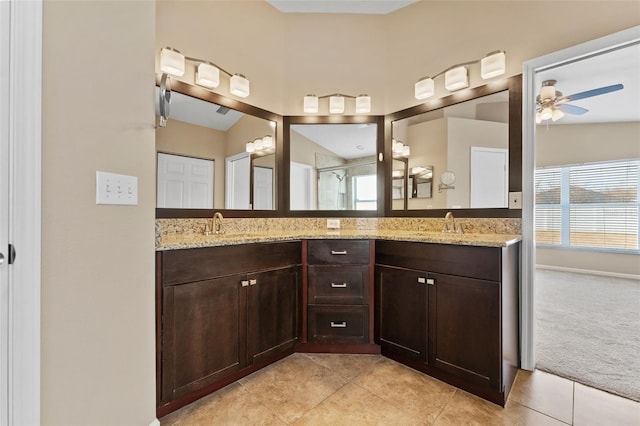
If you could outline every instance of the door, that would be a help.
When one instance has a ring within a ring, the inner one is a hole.
[[[250,364],[254,364],[292,348],[300,336],[300,268],[296,266],[286,268],[249,274],[248,313],[248,347]]]
[[[254,166],[253,173],[254,173],[253,192],[253,206],[255,210],[273,210],[273,198],[274,190],[273,186],[274,182],[273,175],[273,169],[271,168]]]
[[[162,392],[162,401],[171,401],[203,388],[243,368],[246,364],[246,287],[243,287],[244,275],[236,275],[226,277],[166,287],[163,290]]]
[[[499,390],[501,375],[500,310],[500,284],[496,282],[441,274],[429,274],[429,278],[433,279],[434,285],[430,286],[431,296],[429,331],[430,351],[429,357],[433,366],[467,381]]]
[[[250,198],[250,154],[245,152],[226,158],[225,187],[225,208],[230,209],[240,209],[244,210],[251,209]]]
[[[376,313],[376,322],[379,327],[379,342],[383,350],[397,353],[427,363],[427,324],[428,296],[425,272],[408,269],[376,266],[376,297],[379,307]]]
[[[471,147],[471,163],[470,167],[471,183],[471,208],[495,208],[508,207],[508,164],[509,158],[508,149],[479,147]]]
[[[312,168],[310,165],[291,162],[290,175],[290,210],[310,210],[313,208],[312,203],[312,180],[311,176]]]
[[[214,160],[209,160],[163,153],[158,153],[157,160],[157,208],[190,208],[213,209],[214,180]]]
[[[9,283],[8,251],[9,237],[9,115],[8,93],[9,89],[8,67],[9,51],[9,2],[0,2],[0,52],[2,56],[0,56],[0,425],[8,425],[8,365],[9,297],[8,293]]]

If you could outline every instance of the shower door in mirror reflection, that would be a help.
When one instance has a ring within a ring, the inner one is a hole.
[[[213,208],[214,180],[214,161],[184,156],[161,153],[157,153],[157,206],[163,208],[194,208],[209,209]]]

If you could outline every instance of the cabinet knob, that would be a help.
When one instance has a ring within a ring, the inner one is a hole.
[[[347,287],[347,283],[333,283],[332,281],[331,286],[333,288],[345,288]]]
[[[345,250],[341,251],[331,250],[331,254],[334,255],[347,255],[347,251]]]
[[[251,279],[250,281],[249,279],[249,284],[252,286],[257,284],[257,280],[255,279]]]
[[[346,328],[347,326],[347,325],[346,321],[338,322],[331,321],[330,324],[331,328]]]
[[[241,283],[242,287],[248,287],[249,285],[249,281],[245,280],[242,280]]]

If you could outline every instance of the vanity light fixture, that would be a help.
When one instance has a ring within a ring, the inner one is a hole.
[[[416,99],[421,100],[429,98],[435,94],[435,84],[434,80],[441,75],[445,74],[445,88],[450,91],[460,90],[469,86],[468,71],[467,66],[478,63],[480,63],[481,68],[480,73],[483,79],[489,79],[506,73],[506,56],[505,52],[499,50],[488,53],[484,58],[476,60],[456,64],[438,73],[431,77],[427,76],[420,79],[414,84],[414,95]]]
[[[371,110],[371,97],[366,94],[362,94],[354,96],[336,93],[330,95],[318,96],[314,94],[309,94],[303,97],[303,112],[314,114],[319,112],[319,99],[329,98],[329,114],[343,114],[345,110],[345,98],[351,99],[355,99],[355,112],[358,114],[368,114]]]
[[[175,49],[168,47],[161,50],[160,59],[160,69],[163,73],[178,76],[182,76],[185,71],[185,56]]]
[[[195,77],[195,84],[211,89],[214,89],[218,87],[220,82],[220,70],[212,64],[208,63],[202,63],[197,66]]]
[[[273,151],[273,137],[270,135],[266,135],[261,138],[256,138],[255,140],[247,142],[244,150],[248,153],[265,154],[269,153]]]
[[[409,157],[411,152],[410,151],[410,147],[409,145],[405,145],[403,142],[392,139],[392,153],[394,157]]]

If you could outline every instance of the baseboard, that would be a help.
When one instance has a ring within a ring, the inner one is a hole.
[[[547,265],[536,265],[536,268],[541,269],[557,271],[565,272],[569,272],[602,276],[618,278],[630,279],[635,280],[640,280],[640,275],[618,273],[606,271],[590,270]]]
[[[149,426],[160,426],[160,422],[157,418],[155,419],[151,422]]]

